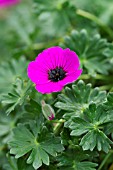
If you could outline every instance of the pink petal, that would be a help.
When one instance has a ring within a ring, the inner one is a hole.
[[[52,47],[45,50],[41,53],[40,53],[36,59],[36,61],[41,63],[45,64],[49,71],[51,69],[56,69],[54,68],[61,66],[61,64],[63,60],[62,61],[63,55],[63,49],[60,47],[59,47],[55,46],[57,47]]]
[[[76,71],[69,74],[67,74],[67,76],[62,80],[58,82],[60,85],[65,86],[65,85],[73,82],[77,80],[81,74],[82,72],[82,70],[76,70]]]
[[[65,64],[63,68],[64,68],[64,70],[68,72],[69,74],[69,72],[73,72],[79,68],[80,64],[79,59],[77,55],[74,51],[72,51],[69,49],[65,49],[64,52],[64,58]]]
[[[50,62],[54,63],[54,67],[52,68],[61,67],[62,66],[63,58],[64,58],[63,55],[63,49],[60,47],[56,46],[56,47],[49,48],[47,51],[48,55],[48,59],[50,59]]]
[[[62,90],[63,86],[62,86],[57,82],[48,82],[50,83],[42,84],[36,84],[36,87],[35,87],[38,92],[43,93],[41,94],[48,93],[57,92]]]
[[[29,63],[27,71],[28,75],[28,76],[32,82],[36,83],[40,83],[40,84],[49,82],[51,80],[48,80],[48,73],[46,69],[45,68],[43,69],[44,68],[40,66],[36,61],[33,61]]]
[[[51,64],[50,59],[48,59],[48,54],[45,54],[47,53],[43,51],[43,52],[38,55],[36,59],[36,62],[42,67],[47,68],[45,69],[49,70],[53,68],[52,62]]]
[[[79,68],[80,65],[78,56],[77,55],[77,54],[69,49],[65,49],[64,51],[61,47],[55,46],[57,47],[52,47],[45,50],[41,53],[40,53],[36,59],[36,61],[40,63],[41,65],[45,65],[48,70],[51,69],[55,69],[56,67],[60,67],[64,68],[64,70],[68,72],[71,71],[71,72],[74,71]]]
[[[0,0],[0,7],[5,7],[10,6],[16,4],[20,2],[20,0]]]

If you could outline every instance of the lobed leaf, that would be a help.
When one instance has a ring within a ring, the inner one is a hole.
[[[105,112],[107,111],[101,106],[103,105],[96,106],[96,104],[92,103],[94,104],[90,104],[88,109],[83,112],[83,116],[84,118],[77,117],[73,118],[71,123],[69,127],[72,130],[71,133],[72,136],[78,136],[82,135],[80,143],[81,147],[82,145],[83,150],[90,150],[92,151],[96,147],[98,150],[99,151],[103,150],[104,152],[108,152],[111,147],[110,145],[113,144],[113,142],[108,138],[103,130],[104,128],[105,123],[113,122],[113,118],[112,121],[109,114],[109,112]]]
[[[66,87],[64,91],[64,94],[59,94],[58,97],[59,101],[55,104],[56,107],[62,109],[60,110],[65,110],[66,112],[63,117],[66,119],[65,126],[68,127],[70,123],[72,118],[78,116],[82,116],[83,112],[88,108],[89,104],[94,103],[96,103],[96,105],[100,105],[98,104],[103,103],[106,101],[106,92],[104,91],[99,91],[99,88],[96,88],[92,89],[91,84],[86,84],[81,80],[76,83],[77,84],[72,85],[72,88]]]
[[[22,57],[18,60],[13,59],[9,62],[3,62],[0,67],[0,93],[5,93],[9,92],[12,88],[12,85],[18,77],[25,78],[26,80],[27,76],[26,71],[27,65],[28,63],[24,57]]]
[[[22,80],[18,78],[17,77],[15,84],[13,84],[13,88],[11,92],[7,94],[3,94],[2,101],[2,103],[8,106],[7,109],[6,113],[8,114],[12,112],[15,108],[16,106],[21,105],[25,102],[26,98],[27,98],[31,88],[31,83],[29,80],[27,83]]]
[[[37,169],[42,166],[42,163],[49,165],[49,154],[55,157],[58,152],[62,152],[64,148],[63,147],[61,143],[61,141],[59,137],[56,137],[52,134],[47,131],[46,126],[45,128],[41,123],[39,119],[38,122],[33,121],[30,123],[30,127],[31,129],[31,124],[32,122],[32,127],[34,127],[34,128],[29,130],[25,125],[19,124],[13,131],[13,137],[9,143],[10,147],[11,147],[10,152],[10,153],[15,155],[16,158],[19,158],[27,154],[28,154],[28,156],[27,163],[29,164],[33,163],[32,164],[35,169]],[[36,130],[37,127],[37,132]],[[38,123],[40,122],[40,124]],[[39,127],[40,126],[40,129]]]
[[[88,35],[87,31],[86,30],[82,30],[79,32],[75,30],[73,30],[70,35],[71,36],[66,36],[63,43],[60,43],[60,46],[64,48],[69,48],[77,53],[80,59],[82,67],[84,68],[83,70],[87,72],[91,75],[93,76],[97,73],[106,74],[104,75],[108,74],[108,70],[110,69],[109,60],[110,55],[111,57],[111,51],[109,48],[109,44],[106,39],[102,39],[99,34],[96,34],[92,36]],[[107,50],[107,54],[106,52]]]
[[[60,156],[59,155],[58,160],[59,162],[58,167],[60,167],[60,170],[64,170],[62,169],[69,170],[85,170],[83,169],[92,170],[96,170],[96,168],[97,164],[89,161],[87,160],[90,155],[89,155],[81,150],[80,149],[76,150],[77,149],[73,150],[71,149],[69,150],[68,150]]]

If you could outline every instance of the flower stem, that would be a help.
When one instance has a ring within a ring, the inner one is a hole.
[[[110,92],[113,92],[113,87],[111,87]]]
[[[82,74],[84,75],[81,75],[79,79],[87,79],[91,78],[91,76],[87,74]]]
[[[64,123],[66,121],[63,119],[59,119],[61,120],[51,120],[52,123]]]
[[[48,42],[44,43],[46,42],[37,43],[33,44],[32,49],[35,50],[39,50],[45,48],[47,48],[53,45],[54,44],[58,44],[58,43],[63,41],[63,39],[61,38],[57,38],[59,39],[52,40]]]
[[[111,85],[106,85],[98,87],[101,89],[99,90],[108,90],[112,88],[113,84],[109,84]]]
[[[60,134],[61,130],[62,127],[65,121],[66,120],[60,119],[58,123],[57,122],[54,128],[54,133],[56,136]]]
[[[102,27],[105,32],[111,37],[112,37],[113,40],[113,31],[99,19],[99,18],[92,14],[83,10],[79,9],[76,11],[77,14],[92,21],[93,21],[101,27]]]
[[[99,170],[101,170],[109,158],[113,153],[112,149],[105,157],[101,164],[100,165],[98,169]]]
[[[1,146],[0,147],[0,152],[4,150],[6,147],[5,145]]]
[[[96,74],[93,78],[91,75],[87,74],[82,74],[80,77],[80,79],[88,79],[92,78],[102,80],[108,80],[106,81],[111,80],[111,75],[110,77],[98,74]]]

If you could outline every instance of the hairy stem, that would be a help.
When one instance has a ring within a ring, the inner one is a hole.
[[[101,27],[102,27],[105,32],[111,37],[112,37],[113,40],[113,31],[99,19],[99,18],[92,14],[83,10],[79,9],[76,11],[77,14],[83,17],[93,21]]]
[[[63,119],[59,119],[61,120],[51,120],[52,123],[64,123],[66,121]]]
[[[101,89],[99,90],[110,90],[112,88],[113,84],[109,84],[111,85],[106,85],[98,87]]]
[[[59,39],[52,40],[45,43],[46,42],[37,43],[33,44],[32,49],[35,50],[39,50],[45,48],[47,48],[53,45],[54,44],[56,44],[63,41],[63,39],[61,38],[57,38]]]
[[[98,169],[99,170],[101,170],[106,163],[109,158],[113,153],[113,151],[110,151],[105,157],[101,164],[100,165]]]
[[[96,74],[93,78],[91,75],[87,74],[82,74],[80,77],[80,79],[88,79],[92,78],[100,80],[108,80],[106,81],[111,80],[111,79],[113,77],[109,76],[110,77],[102,75],[98,74]]]
[[[58,123],[57,122],[54,128],[54,133],[55,135],[59,135],[61,131],[61,127],[62,128],[65,121],[66,120],[60,119]]]

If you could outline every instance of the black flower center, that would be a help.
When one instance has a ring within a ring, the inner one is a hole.
[[[60,67],[58,67],[52,70],[49,70],[48,74],[49,76],[49,80],[51,80],[53,82],[58,82],[59,80],[63,80],[66,76],[66,72]]]

